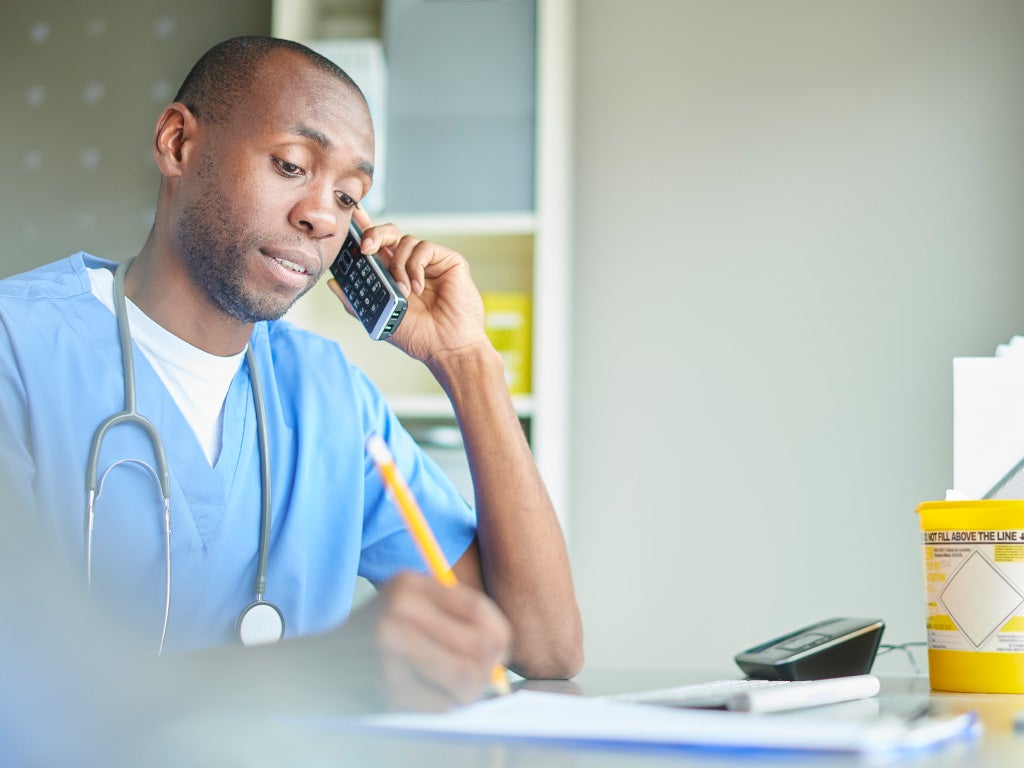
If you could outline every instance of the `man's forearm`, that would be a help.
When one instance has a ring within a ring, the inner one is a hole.
[[[582,630],[564,538],[554,510],[513,407],[505,383],[501,358],[491,347],[483,347],[431,364],[432,370],[451,399],[462,432],[474,484],[478,517],[478,535],[483,586],[510,620],[514,633],[511,668],[528,677],[571,677],[582,666]]]

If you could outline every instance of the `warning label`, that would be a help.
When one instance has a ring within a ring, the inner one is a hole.
[[[1020,546],[995,545],[994,550],[994,558],[996,562],[1024,562],[1024,547]]]
[[[1024,650],[1024,531],[1012,530],[989,531],[969,530],[927,531],[922,534],[928,611],[928,639],[930,648],[937,649],[1018,653]]]

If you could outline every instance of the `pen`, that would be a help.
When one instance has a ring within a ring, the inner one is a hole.
[[[392,455],[383,439],[375,434],[369,436],[366,442],[366,448],[382,477],[384,484],[389,491],[413,540],[433,575],[442,584],[449,587],[456,585],[457,580],[419,506],[399,471]],[[504,694],[510,691],[506,672],[501,665],[495,665],[492,674],[492,685],[497,693]]]

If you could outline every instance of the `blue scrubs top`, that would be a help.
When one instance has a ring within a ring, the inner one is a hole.
[[[268,422],[272,484],[272,526],[265,598],[283,610],[287,637],[328,630],[348,618],[357,574],[381,583],[403,568],[425,570],[422,560],[385,492],[363,444],[371,432],[385,438],[450,562],[456,562],[475,537],[475,514],[433,461],[414,443],[371,382],[345,358],[338,345],[283,321],[256,324],[251,341],[260,370]],[[80,252],[68,258],[0,282],[0,486],[14,489],[3,505],[6,514],[34,514],[42,520],[85,573],[85,468],[93,432],[106,417],[124,409],[123,378],[115,316],[92,295],[86,268],[114,264]],[[180,650],[237,642],[234,624],[241,610],[253,600],[261,503],[255,412],[247,367],[244,362],[230,385],[224,407],[223,447],[214,467],[210,467],[192,430],[146,358],[135,348],[137,407],[161,432],[171,475],[171,600],[166,649]],[[111,595],[156,648],[163,619],[165,558],[160,497],[151,475],[129,463],[112,470],[97,501],[93,547],[93,587]],[[108,432],[100,453],[99,473],[121,458],[153,460],[151,445],[138,426],[127,424]]]

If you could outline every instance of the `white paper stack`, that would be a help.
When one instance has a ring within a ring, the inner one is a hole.
[[[471,705],[443,714],[397,714],[363,718],[319,720],[318,725],[342,729],[402,731],[458,738],[547,742],[594,747],[705,747],[709,748],[845,753],[879,756],[915,753],[978,736],[980,726],[974,712],[947,718],[924,717],[912,720],[884,717],[861,721],[797,715],[757,715],[720,711],[679,709],[613,701],[606,699],[522,690],[515,693]]]
[[[983,497],[1016,465],[1024,458],[1024,337],[1016,336],[1009,343],[998,346],[994,357],[966,357],[954,359],[954,489],[964,497],[978,499]]]

